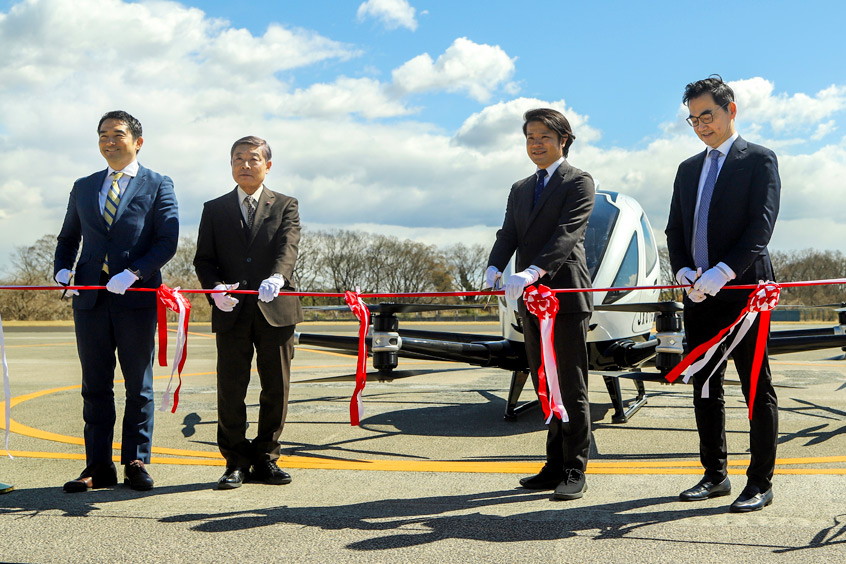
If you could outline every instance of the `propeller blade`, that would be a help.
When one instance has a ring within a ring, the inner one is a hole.
[[[683,310],[683,304],[678,302],[670,301],[663,302],[641,303],[630,303],[618,304],[598,305],[594,307],[595,310],[600,311],[635,312],[653,312],[657,313],[668,312],[677,312]]]

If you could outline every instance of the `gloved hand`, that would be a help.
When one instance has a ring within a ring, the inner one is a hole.
[[[706,299],[706,294],[700,290],[690,290],[688,294],[688,298],[695,303],[700,303]]]
[[[502,272],[493,266],[489,266],[485,272],[485,288],[489,288],[495,290],[501,289],[502,285]]]
[[[75,270],[62,269],[56,273],[55,278],[56,282],[63,286],[67,286],[70,285],[70,282],[75,273]],[[78,290],[65,290],[63,296],[69,296],[78,295]]]
[[[266,279],[260,284],[259,290],[259,297],[258,299],[264,302],[270,302],[278,295],[285,283],[284,279],[281,275],[276,274]]]
[[[223,312],[231,312],[239,301],[239,300],[223,291],[212,293],[211,295],[216,307]],[[237,289],[240,283],[236,283],[234,284],[219,284],[214,287],[214,290],[223,290],[227,291]]]
[[[676,278],[678,284],[687,286],[684,290],[687,295],[690,295],[693,289],[693,286],[697,279],[701,276],[702,272],[701,268],[699,268],[695,271],[687,267],[684,267],[677,273]],[[697,301],[702,301],[701,299]],[[702,299],[704,299],[703,295]]]
[[[694,290],[698,290],[710,296],[715,296],[731,278],[719,267],[715,266],[704,272],[694,285]]]
[[[511,275],[508,279],[505,286],[505,292],[507,297],[513,300],[519,299],[522,295],[525,287],[537,281],[540,276],[539,272],[532,268],[528,268],[521,272]]]
[[[122,295],[126,293],[125,292],[132,284],[138,280],[137,276],[128,270],[124,270],[124,271],[114,276],[107,282],[106,289],[110,292]]]

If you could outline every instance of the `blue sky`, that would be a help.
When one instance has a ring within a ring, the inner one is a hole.
[[[72,180],[104,167],[93,130],[101,113],[123,108],[140,118],[146,131],[141,163],[175,179],[183,235],[195,235],[202,203],[233,188],[227,155],[231,141],[249,133],[264,136],[274,149],[274,167],[267,186],[300,199],[302,220],[311,229],[340,228],[361,229],[443,245],[460,241],[490,245],[501,221],[510,184],[532,173],[520,133],[522,112],[544,104],[561,109],[571,119],[577,138],[570,155],[570,163],[591,173],[602,188],[627,193],[642,203],[661,243],[677,164],[703,147],[685,122],[680,97],[686,83],[718,72],[733,85],[739,102],[738,130],[746,139],[772,147],[779,157],[783,184],[782,209],[771,246],[776,249],[839,249],[846,235],[841,196],[846,170],[846,48],[841,29],[846,11],[842,2],[748,2],[695,6],[673,2],[462,2],[403,0],[196,2],[97,0],[0,0],[0,253],[0,269],[13,249],[59,230]]]

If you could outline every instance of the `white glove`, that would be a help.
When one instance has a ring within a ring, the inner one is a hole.
[[[532,284],[538,280],[540,276],[539,272],[532,268],[529,268],[521,272],[517,273],[510,276],[507,281],[505,287],[506,296],[513,300],[519,299],[523,294],[523,289],[527,286]]]
[[[685,285],[684,291],[689,296],[693,290],[693,286],[702,273],[701,267],[695,271],[687,267],[683,267],[677,274],[676,279],[679,285]],[[702,301],[701,299],[697,301]]]
[[[715,296],[731,278],[720,267],[716,266],[704,272],[694,285],[694,290],[698,290],[710,296]]]
[[[74,276],[75,272],[74,270],[62,269],[56,273],[55,278],[56,282],[63,286],[67,286],[70,285],[71,278]],[[65,290],[63,296],[69,296],[78,295],[78,290]]]
[[[211,295],[216,307],[224,312],[231,312],[239,301],[239,300],[232,296],[225,293],[225,291],[233,290],[238,288],[239,283],[233,284],[219,284],[214,287],[214,291],[225,290],[213,293]]]
[[[690,290],[688,294],[688,298],[695,303],[700,303],[706,299],[706,294],[700,290]]]
[[[138,277],[129,270],[124,270],[124,271],[114,276],[107,282],[106,289],[110,292],[123,295],[132,284],[138,280]]]
[[[279,294],[285,282],[284,278],[281,275],[276,274],[264,280],[260,285],[258,299],[264,302],[270,302]]]
[[[489,266],[485,272],[485,288],[489,288],[494,290],[498,290],[502,288],[502,272],[493,266]]]

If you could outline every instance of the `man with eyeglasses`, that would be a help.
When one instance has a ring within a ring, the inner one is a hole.
[[[676,176],[666,234],[671,264],[679,284],[690,285],[684,300],[684,321],[688,351],[709,340],[736,320],[748,301],[750,290],[730,289],[736,285],[756,284],[761,280],[774,280],[774,273],[767,247],[779,210],[780,184],[776,155],[767,148],[747,142],[735,130],[737,107],[732,89],[717,75],[686,85],[683,102],[689,109],[688,121],[707,149],[681,163]],[[700,442],[700,457],[705,473],[699,484],[679,494],[682,501],[697,501],[731,494],[731,485],[727,475],[727,454],[723,378],[726,368],[724,344],[705,367],[693,375],[694,407]],[[772,481],[774,471],[778,428],[777,401],[765,350],[759,376],[750,426],[750,460],[746,486],[729,508],[733,513],[759,510],[773,502]],[[747,405],[749,401],[751,374],[758,330],[756,321],[731,353]],[[709,375],[717,362],[721,363],[709,381]]]

